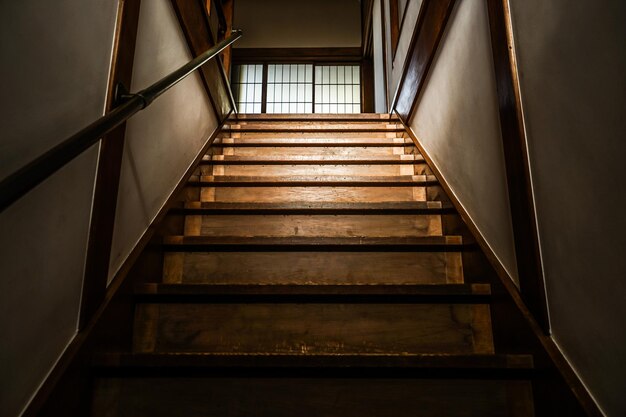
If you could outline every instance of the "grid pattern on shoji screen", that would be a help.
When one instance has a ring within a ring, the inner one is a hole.
[[[313,64],[269,64],[267,70],[267,96],[266,113],[312,113],[313,109]]]
[[[233,94],[237,103],[238,113],[262,113],[262,105],[263,65],[255,64],[243,64],[233,66],[232,83]]]
[[[360,113],[361,109],[360,66],[356,65],[320,65],[315,67],[315,113]]]

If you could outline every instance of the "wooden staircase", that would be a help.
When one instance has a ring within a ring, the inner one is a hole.
[[[535,416],[532,391],[533,355],[496,350],[492,330],[492,287],[488,281],[465,280],[463,254],[470,246],[462,236],[447,234],[443,218],[453,212],[427,165],[400,124],[388,115],[295,116],[243,115],[225,127],[187,186],[185,204],[175,211],[184,218],[184,233],[163,238],[163,272],[160,279],[135,285],[132,351],[100,353],[95,360],[94,394],[91,408],[93,416],[243,416],[394,416]]]

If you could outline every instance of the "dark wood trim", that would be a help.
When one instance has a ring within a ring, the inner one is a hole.
[[[512,34],[507,1],[499,0],[488,0],[488,6],[493,56],[499,105],[500,121],[506,168],[510,207],[512,219],[520,288],[522,297],[530,310],[546,334],[550,334],[550,327],[536,218],[528,155],[515,57],[512,42]]]
[[[364,58],[361,63],[360,67],[361,77],[361,111],[364,113],[373,113],[375,105],[374,104],[375,97],[374,96],[374,71],[372,58]]]
[[[407,125],[411,117],[417,102],[418,97],[425,83],[427,75],[437,50],[437,48],[445,30],[446,25],[455,3],[455,0],[424,0],[412,38],[400,82],[391,107]]]
[[[372,42],[373,38],[372,34],[373,20],[373,12],[374,0],[365,0],[361,2],[361,53],[363,57],[371,57],[373,53]]]
[[[208,49],[214,44],[208,20],[206,16],[206,5],[199,1],[171,0],[172,5],[175,11],[192,56],[197,56],[203,51]],[[209,81],[210,75],[207,70],[207,65],[200,70],[201,79],[208,97],[216,115],[220,121],[221,115],[212,95]]]
[[[267,62],[276,63],[320,62],[357,62],[362,60],[361,47],[340,47],[338,48],[233,48],[233,63],[241,64],[246,63],[263,63]]]
[[[168,212],[179,204],[178,198],[190,177],[196,170],[202,157],[207,153],[209,148],[219,133],[224,123],[223,121],[216,128],[170,195],[165,203],[153,221],[143,234],[106,289],[103,299],[89,319],[74,337],[38,390],[24,412],[22,417],[35,417],[40,415],[41,411],[58,390],[74,391],[82,387],[76,387],[73,380],[69,381],[64,379],[68,370],[75,365],[88,366],[88,363],[82,363],[85,356],[89,357],[90,341],[101,318],[124,283],[127,276],[140,255],[144,251]],[[131,3],[135,0],[125,0]]]
[[[268,64],[264,62],[262,70],[262,92],[261,97],[262,95],[261,102],[261,113],[267,113],[267,104],[268,70]]]
[[[397,48],[399,42],[400,32],[400,26],[398,12],[398,0],[387,0],[389,4],[390,16],[390,21],[389,19],[390,27],[391,43],[392,57],[392,61],[395,59]]]
[[[206,4],[201,0],[171,0],[191,53],[195,57],[206,51],[216,43],[211,30]],[[228,82],[221,60],[214,60],[201,67],[200,74],[207,94],[220,123],[230,114],[231,107],[228,89]]]
[[[93,202],[81,302],[78,329],[82,329],[91,318],[104,298],[107,286],[111,248],[112,244],[124,145],[126,122],[103,138],[100,149]],[[115,86],[120,83],[130,89],[131,84],[139,16],[140,0],[124,0],[119,3],[118,18],[106,107],[107,112],[114,108]]]
[[[439,184],[447,195],[483,253],[498,276],[499,280],[521,314],[532,332],[567,385],[569,389],[589,416],[600,417],[604,415],[600,410],[593,398],[559,348],[552,337],[546,334],[523,298],[513,280],[487,242],[482,234],[452,190],[446,179],[438,169],[429,153],[423,146],[411,128],[401,121],[404,125],[407,132],[437,179]]]

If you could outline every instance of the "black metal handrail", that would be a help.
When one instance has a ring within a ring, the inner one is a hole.
[[[137,93],[124,95],[123,103],[110,112],[62,142],[9,176],[0,183],[0,213],[43,181],[97,142],[105,135],[123,123],[136,113],[146,108],[158,97],[209,61],[242,36],[242,31],[236,30],[228,37],[194,59],[150,86]],[[231,91],[229,99],[233,100]],[[234,100],[230,105],[235,106]],[[230,89],[227,82],[227,89]]]

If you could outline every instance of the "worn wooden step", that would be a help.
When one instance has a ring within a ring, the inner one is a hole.
[[[278,146],[276,147],[261,147],[257,148],[247,147],[223,147],[223,154],[229,156],[268,157],[287,157],[292,158],[300,156],[308,156],[316,157],[327,156],[368,159],[383,156],[405,155],[405,147],[325,147],[321,146],[315,147],[290,147]]]
[[[223,301],[218,303],[186,302],[142,302],[136,305],[133,351],[139,353],[159,352],[268,353],[307,354],[311,353],[340,354],[413,353],[494,354],[489,304],[407,303],[304,302],[264,302],[244,303]]]
[[[365,159],[356,157],[352,157],[309,155],[310,156],[295,155],[290,157],[280,156],[243,156],[221,155],[205,156],[200,163],[203,165],[412,165],[425,163],[423,157],[419,155],[376,156]]]
[[[93,417],[169,417],[175,415],[190,417],[218,416],[223,417],[291,417],[295,416],[308,417],[332,416],[353,417],[440,417],[444,416],[465,417],[530,417],[534,415],[531,384],[528,380],[502,379],[434,379],[389,376],[385,378],[331,377],[324,375],[309,377],[295,375],[278,379],[273,371],[260,376],[251,377],[209,376],[181,376],[174,379],[155,376],[102,377],[94,381]]]
[[[304,148],[309,147],[375,147],[412,147],[414,146],[410,139],[404,139],[350,138],[339,138],[320,138],[298,139],[264,138],[266,139],[238,139],[224,138],[218,139],[210,146],[220,148],[225,147],[240,148],[251,147],[255,148],[272,147],[300,147]]]
[[[163,282],[171,283],[248,284],[252,285],[263,284],[443,284],[463,282],[461,252],[286,252],[282,251],[264,252],[247,252],[167,252],[164,257]]]
[[[277,237],[299,236],[304,237],[396,237],[442,236],[442,228],[441,215],[380,215],[374,216],[352,215],[231,215],[220,214],[214,215],[188,216],[185,220],[184,235],[189,236],[227,236],[250,237],[256,236]]]
[[[340,374],[342,368],[376,369],[397,375],[399,370],[405,375],[410,374],[425,377],[468,377],[480,375],[532,376],[534,365],[533,356],[526,354],[477,355],[449,354],[329,354],[265,354],[215,353],[196,352],[183,354],[166,352],[162,353],[113,353],[96,355],[93,365],[98,373],[105,373],[109,375],[132,372],[139,374],[142,369],[148,370],[156,368],[166,373],[168,369],[176,369],[182,374],[187,370],[194,372],[202,369],[247,368],[252,372],[262,373],[262,368],[326,368],[328,373],[336,369],[335,373]]]
[[[270,131],[256,131],[254,132],[237,130],[221,131],[218,135],[218,140],[222,139],[251,139],[258,140],[281,139],[330,139],[334,140],[341,139],[400,139],[404,138],[405,133],[402,131],[383,129],[379,131],[364,130],[358,131],[331,131],[325,130],[307,132],[297,131],[284,131],[280,132]]]
[[[222,132],[226,134],[239,133],[268,133],[272,134],[295,133],[365,133],[403,133],[406,129],[395,124],[385,125],[376,124],[372,126],[355,123],[356,124],[312,124],[309,126],[303,126],[299,124],[265,125],[233,125],[222,128]]]
[[[316,202],[358,203],[395,202],[407,202],[426,201],[428,196],[426,187],[408,187],[404,186],[378,187],[334,186],[336,187],[322,186],[280,187],[249,187],[245,186],[239,187],[212,187],[208,186],[201,188],[200,201],[205,202],[244,203],[284,203],[301,202],[305,203]]]
[[[318,175],[333,176],[343,176],[350,175],[374,177],[381,176],[387,176],[418,175],[424,172],[423,169],[424,165],[419,163],[399,165],[398,164],[354,165],[342,165],[332,164],[316,165],[300,164],[296,165],[282,164],[258,165],[201,165],[200,172],[202,175],[227,176],[280,176],[284,177],[291,176],[314,176]]]
[[[167,236],[163,240],[163,248],[167,251],[190,252],[202,251],[206,252],[227,251],[281,251],[285,252],[294,251],[326,251],[337,252],[341,251],[352,252],[376,251],[391,252],[458,252],[463,250],[464,246],[460,236],[382,237],[363,237],[359,236],[349,237],[290,236],[284,237],[251,236],[247,237],[237,236]]]
[[[387,302],[404,303],[408,302],[482,303],[490,303],[491,287],[487,284],[397,285],[392,284],[362,285],[344,284],[340,285],[284,284],[255,284],[177,284],[145,283],[135,285],[134,292],[136,298],[158,302],[167,301],[198,300],[214,302],[234,301],[241,302],[293,301],[312,302]]]
[[[221,214],[230,215],[234,214],[249,215],[257,214],[268,215],[286,215],[323,214],[327,215],[338,214],[357,214],[366,216],[371,215],[409,214],[420,215],[431,215],[455,213],[454,207],[449,204],[443,204],[439,201],[417,201],[400,203],[396,202],[363,203],[311,202],[267,203],[230,203],[208,202],[188,202],[182,207],[172,209],[171,212],[175,214],[192,215],[208,215]]]
[[[262,176],[258,177],[246,176],[200,176],[199,180],[190,180],[187,184],[191,186],[208,187],[305,187],[309,186],[314,187],[425,187],[438,185],[438,182],[434,176],[430,175],[408,175],[392,177],[390,176],[340,176],[321,175],[317,176],[292,176],[280,177]]]

